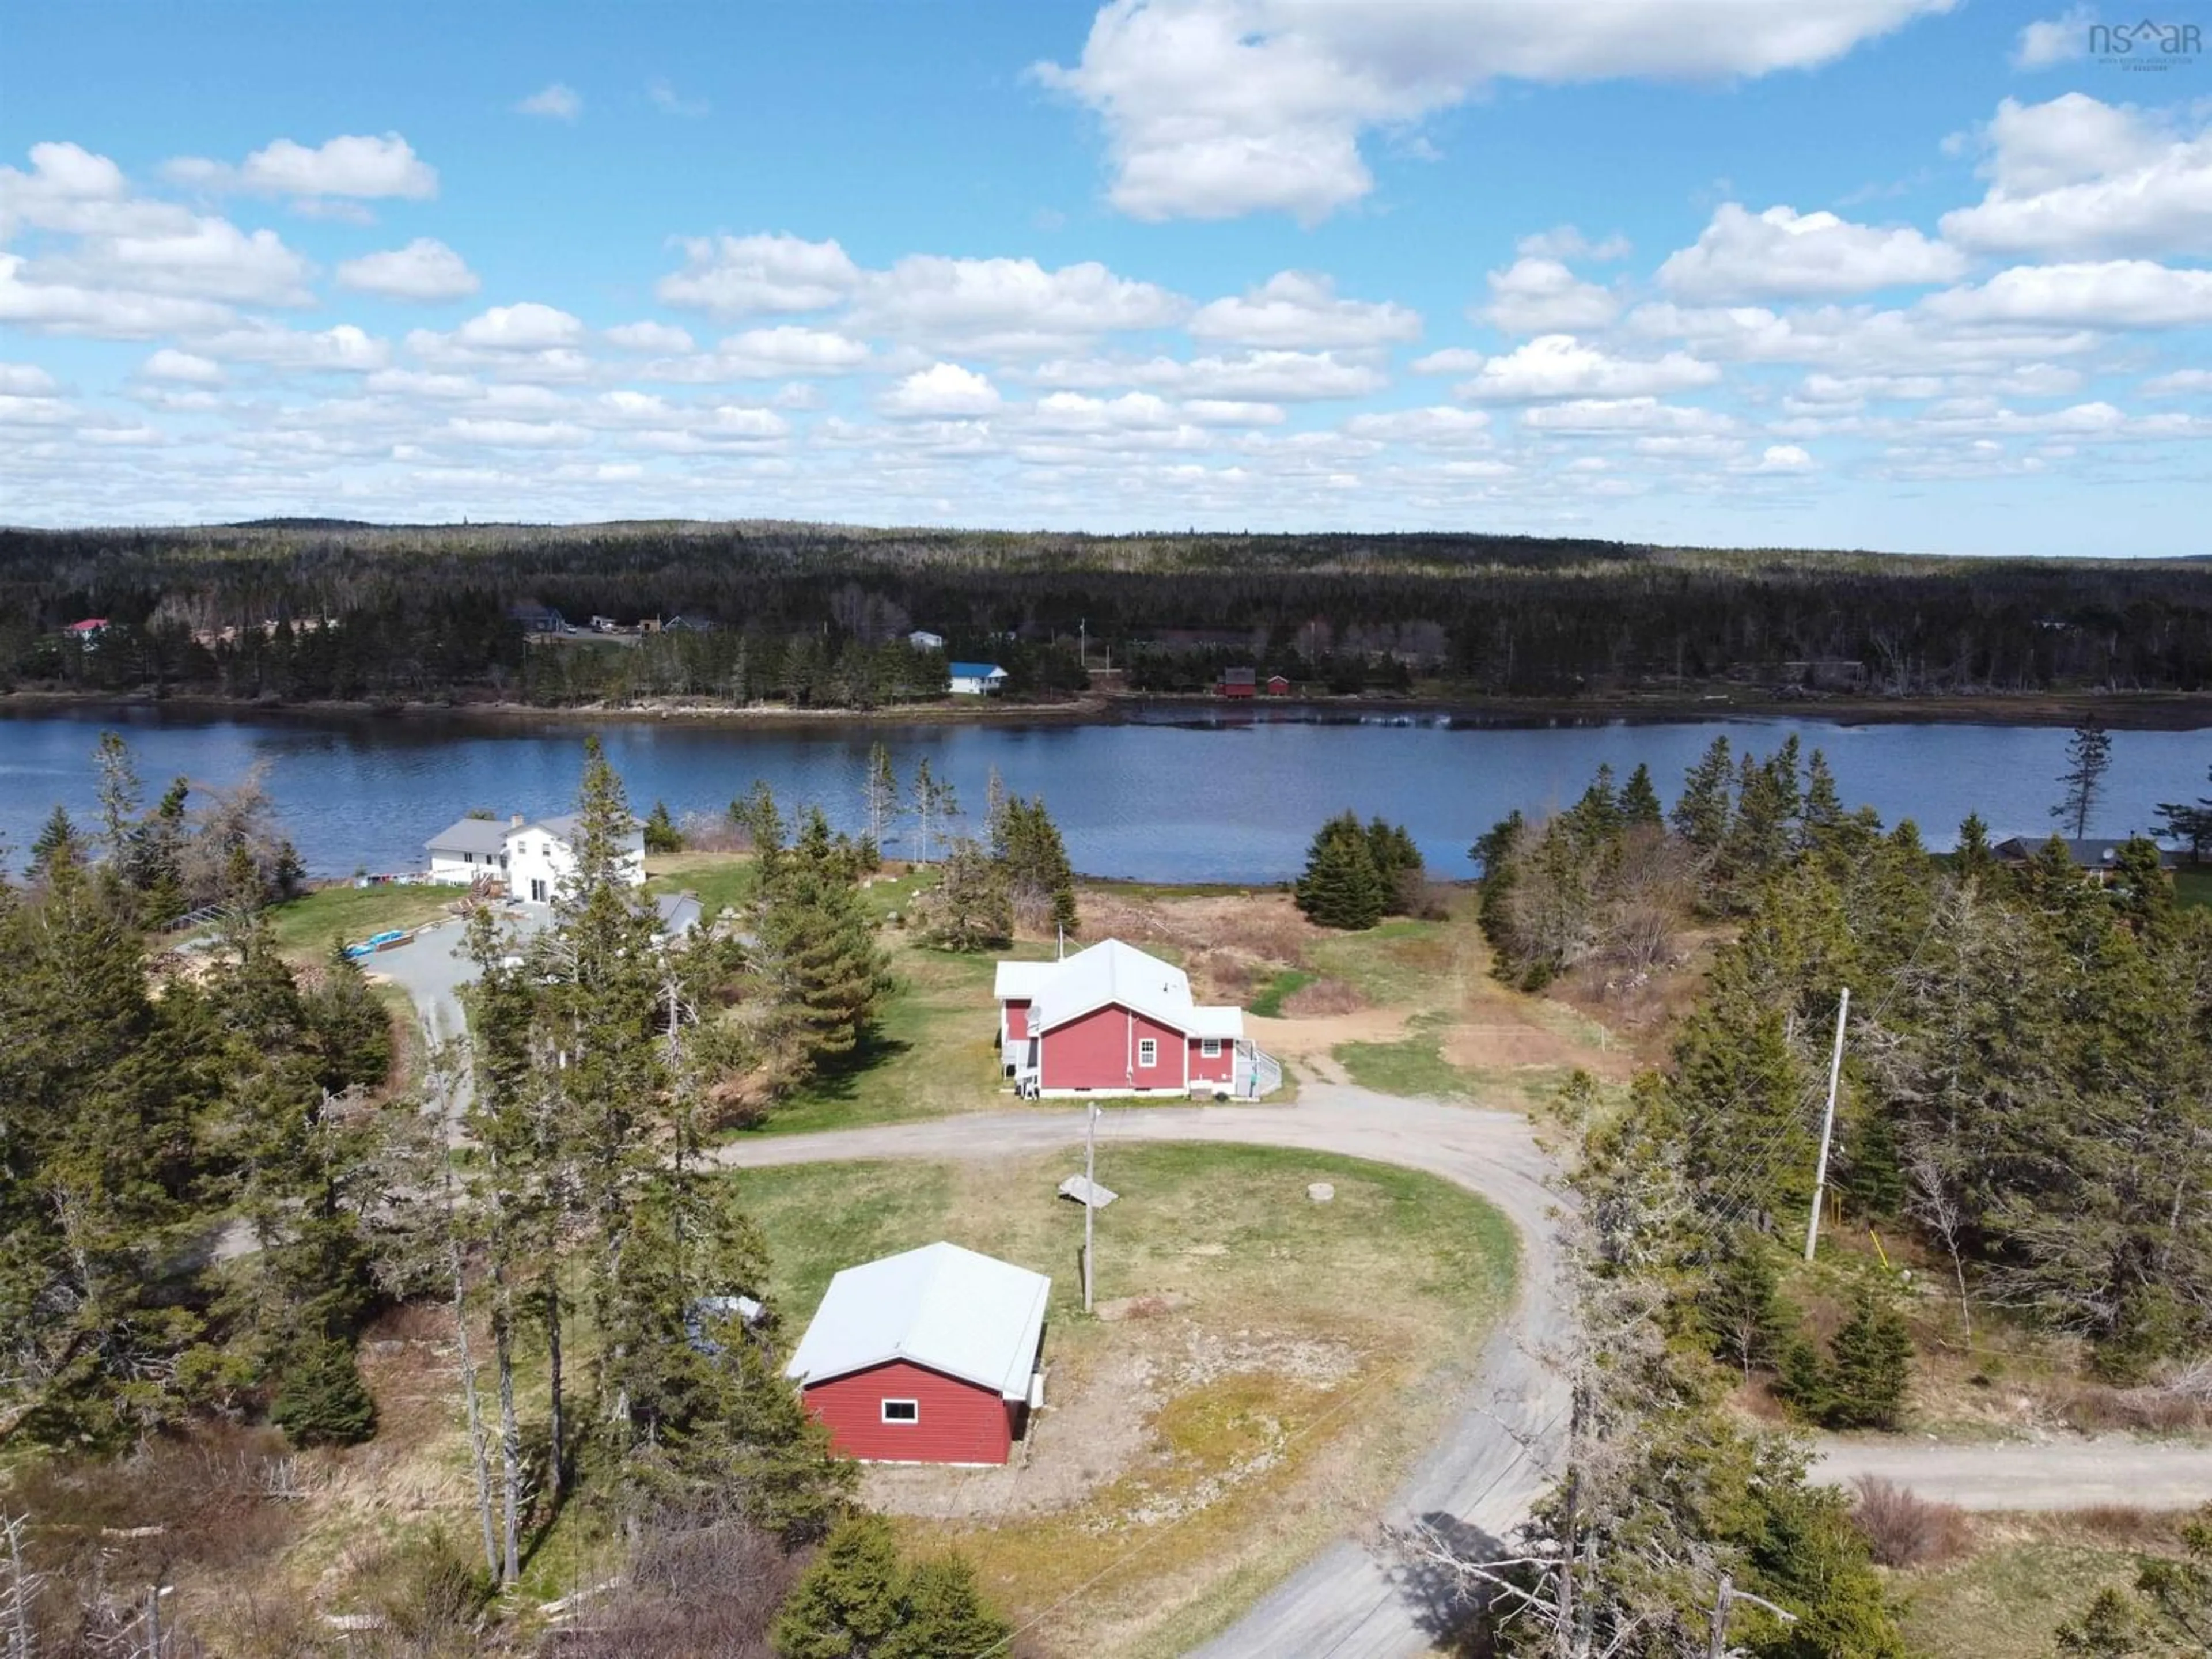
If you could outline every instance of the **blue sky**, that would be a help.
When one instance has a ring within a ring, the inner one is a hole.
[[[2212,52],[2136,31],[2124,55],[2094,9],[1892,0],[1123,0],[1097,5],[818,0],[802,5],[0,3],[0,520],[33,523],[198,521],[310,512],[388,520],[765,516],[1067,528],[1455,529],[1970,553],[2199,553],[2212,511]],[[2212,7],[2154,18],[2212,34]]]

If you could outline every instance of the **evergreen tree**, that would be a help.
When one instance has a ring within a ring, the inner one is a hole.
[[[1040,926],[1073,936],[1079,926],[1074,876],[1060,832],[1051,820],[1041,796],[1025,803],[1017,799],[1006,799],[998,815],[1000,853],[1008,892],[1018,915]]]
[[[61,865],[82,863],[85,856],[83,842],[72,820],[63,807],[57,804],[33,844],[26,876],[32,880],[49,879]]]
[[[2183,843],[2192,863],[2203,863],[2209,848],[2212,848],[2212,797],[2203,797],[2193,803],[2160,803],[2157,808],[2160,837]]]
[[[1003,866],[988,857],[972,840],[963,837],[954,843],[936,888],[926,896],[924,936],[933,943],[951,950],[969,952],[1010,944],[1015,920]]]
[[[1970,813],[1960,823],[1952,865],[1962,881],[1987,884],[1998,866],[1988,837],[1987,825],[1978,813]]]
[[[902,1574],[895,1536],[886,1519],[865,1514],[843,1522],[830,1534],[785,1602],[772,1636],[780,1659],[875,1659],[901,1626]]]
[[[1912,1343],[1903,1317],[1893,1306],[1871,1291],[1862,1291],[1855,1301],[1851,1316],[1838,1330],[1832,1341],[1828,1387],[1830,1401],[1823,1419],[1827,1426],[1840,1429],[1875,1429],[1894,1432],[1901,1425],[1905,1400],[1910,1381]]]
[[[1726,736],[1717,736],[1686,775],[1684,788],[1671,814],[1671,823],[1690,850],[1701,881],[1710,882],[1717,876],[1734,809],[1735,763]]]
[[[1663,809],[1647,764],[1638,762],[1620,794],[1620,810],[1625,823],[1632,829],[1661,830],[1666,825]]]
[[[657,800],[643,825],[643,843],[646,852],[656,854],[675,853],[683,850],[684,840],[664,801]]]
[[[270,1409],[270,1420],[296,1446],[350,1445],[372,1438],[377,1423],[374,1402],[361,1376],[351,1342],[328,1337],[313,1336],[303,1339],[284,1368]]]
[[[878,1650],[880,1659],[976,1659],[1001,1652],[1014,1633],[1012,1625],[984,1599],[971,1566],[963,1557],[949,1554],[915,1564],[906,1575],[902,1595],[900,1625]]]
[[[872,746],[863,783],[863,802],[867,837],[879,851],[888,844],[898,814],[899,787],[890,754],[886,745],[878,740]]]
[[[2058,777],[2063,793],[2050,812],[2075,839],[2085,838],[2088,823],[2103,795],[2105,777],[2111,762],[2111,735],[2092,720],[2074,729],[2066,748],[2066,768]]]
[[[834,860],[817,854],[802,858],[796,851],[784,858],[775,879],[763,888],[757,921],[758,968],[774,990],[774,1033],[792,1049],[795,1069],[801,1072],[824,1057],[851,1053],[890,984],[888,963],[874,940],[872,928],[846,872]]]
[[[1370,859],[1381,884],[1385,911],[1395,914],[1411,914],[1419,908],[1425,863],[1408,831],[1401,826],[1388,823],[1378,816],[1370,820],[1365,830]]]
[[[1315,836],[1304,873],[1294,889],[1297,908],[1317,925],[1353,931],[1373,927],[1382,918],[1386,908],[1382,880],[1374,864],[1370,843],[1355,816],[1348,811],[1328,822]]]

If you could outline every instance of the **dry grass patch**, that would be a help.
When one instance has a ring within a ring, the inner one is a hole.
[[[2130,1586],[2144,1559],[2180,1553],[2178,1528],[2185,1516],[2106,1508],[2070,1514],[1978,1516],[1972,1520],[1973,1553],[1948,1565],[1895,1572],[1889,1581],[1905,1607],[1905,1632],[1916,1650],[1951,1659],[2049,1659],[2053,1635],[2059,1623],[2079,1614],[2099,1589]]]

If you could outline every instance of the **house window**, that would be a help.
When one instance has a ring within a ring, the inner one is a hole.
[[[919,1415],[918,1401],[912,1399],[884,1399],[881,1403],[881,1420],[886,1424],[918,1424]]]
[[[1218,1059],[1221,1053],[1221,1039],[1214,1037],[1202,1039],[1200,1047],[1201,1057],[1208,1059]]]
[[[1139,1069],[1152,1069],[1158,1065],[1158,1043],[1156,1039],[1148,1038],[1139,1041],[1137,1047],[1137,1065]]]

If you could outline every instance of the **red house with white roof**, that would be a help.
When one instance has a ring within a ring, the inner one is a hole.
[[[1280,1085],[1280,1067],[1244,1035],[1243,1010],[1231,1006],[1195,1005],[1183,970],[1116,939],[1108,939],[1057,962],[1000,962],[994,992],[1000,1004],[1002,1071],[1024,1095],[1045,1097],[1180,1096],[1251,1097],[1269,1092]]]
[[[786,1370],[799,1385],[806,1408],[830,1429],[835,1451],[868,1462],[1005,1464],[1033,1408],[1042,1405],[1041,1348],[1051,1280],[1030,1270],[943,1242],[838,1272]]]

